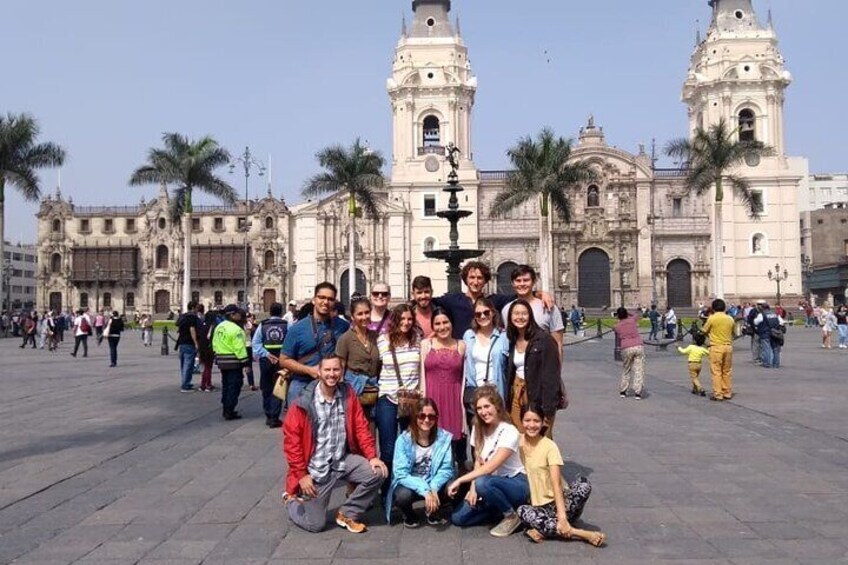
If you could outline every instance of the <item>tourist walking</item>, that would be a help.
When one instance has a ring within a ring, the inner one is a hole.
[[[604,533],[573,528],[572,524],[581,516],[593,488],[586,477],[579,477],[569,485],[563,485],[562,470],[564,463],[562,455],[556,443],[544,436],[543,416],[532,408],[526,408],[522,415],[523,433],[520,440],[520,454],[528,479],[530,494],[530,504],[519,506],[517,510],[518,517],[527,528],[526,535],[536,543],[541,543],[546,539],[580,539],[598,548],[605,543],[606,537]]]
[[[281,303],[273,303],[270,307],[270,317],[262,322],[255,331],[252,343],[252,352],[259,362],[260,374],[260,388],[262,395],[263,410],[266,418],[266,426],[272,429],[282,427],[280,417],[282,410],[282,400],[273,395],[273,391],[277,378],[277,373],[279,369],[279,358],[288,328],[287,322],[282,318],[283,312],[283,307]]]
[[[848,348],[848,306],[841,304],[834,313],[836,318],[838,333],[838,349],[844,349]]]
[[[698,332],[692,335],[693,343],[684,348],[678,347],[678,352],[687,356],[689,376],[692,384],[691,393],[697,395],[706,396],[706,392],[700,381],[700,375],[702,367],[702,362],[704,358],[709,356],[709,350],[704,345],[706,341],[706,334],[703,332]]]
[[[645,358],[642,338],[639,331],[637,318],[631,316],[626,308],[620,306],[615,313],[619,321],[613,330],[619,342],[623,364],[623,369],[619,387],[619,396],[625,399],[631,386],[636,400],[641,400],[643,396],[644,384],[644,364]],[[672,308],[668,309],[673,313]]]
[[[669,305],[667,308],[664,318],[665,318],[666,334],[666,339],[676,339],[676,334],[675,334],[678,322],[677,318],[676,313],[673,307]]]
[[[38,325],[38,319],[37,314],[34,312],[29,315],[25,316],[22,323],[23,335],[23,342],[19,347],[23,349],[31,342],[31,346],[34,350],[37,347],[36,342],[36,337]]]
[[[140,319],[141,335],[143,344],[146,348],[152,346],[152,317],[148,314],[143,314]]]
[[[212,346],[221,375],[222,381],[222,415],[225,420],[236,420],[242,417],[240,413],[236,411],[240,392],[247,369],[248,354],[245,345],[245,335],[242,326],[244,314],[238,306],[232,304],[223,309],[224,320],[215,327],[212,339]]]
[[[392,310],[389,333],[379,336],[377,343],[381,364],[381,370],[379,382],[379,391],[374,418],[379,437],[380,457],[388,469],[391,469],[395,445],[399,432],[405,431],[409,424],[415,396],[420,394],[421,349],[414,321],[414,314],[409,304],[400,304]],[[383,487],[385,491],[389,485],[388,480]]]
[[[464,427],[463,391],[464,387],[463,371],[466,348],[465,343],[452,337],[452,323],[444,309],[436,308],[433,312],[432,324],[433,337],[421,341],[421,387],[423,395],[431,399],[441,408],[440,426],[452,435],[453,459],[464,470],[466,461],[467,443]]]
[[[572,305],[571,310],[569,314],[569,319],[572,325],[574,335],[577,336],[581,333],[582,317],[579,311],[577,310],[576,305]]]
[[[377,332],[368,329],[371,317],[371,302],[366,298],[360,296],[351,300],[351,328],[339,338],[335,352],[343,361],[345,382],[352,387],[356,395],[361,396],[366,387],[378,387],[381,365],[380,355],[377,345]],[[367,416],[372,406],[365,407]]]
[[[437,403],[429,398],[422,398],[415,406],[409,428],[399,436],[395,446],[391,485],[388,491],[385,505],[387,522],[391,524],[391,510],[395,505],[403,514],[403,523],[406,528],[419,528],[424,522],[413,509],[414,502],[424,500],[426,523],[432,526],[442,526],[447,522],[442,516],[442,511],[447,501],[447,486],[455,477],[452,453],[452,435],[440,426],[440,416]]]
[[[733,318],[726,314],[726,302],[721,299],[717,299],[712,302],[713,313],[707,320],[702,329],[703,333],[707,334],[710,344],[709,359],[713,392],[710,396],[710,400],[717,401],[730,400],[733,395],[732,365],[733,359],[733,336],[735,324]]]
[[[102,335],[107,339],[110,355],[110,367],[116,367],[118,358],[118,347],[122,333],[125,328],[125,324],[118,311],[113,311],[111,316],[106,324]]]
[[[353,533],[364,533],[368,528],[360,520],[377,495],[381,484],[388,473],[385,464],[376,456],[375,443],[366,418],[353,390],[343,382],[342,360],[332,354],[319,362],[317,369],[318,378],[304,387],[287,412],[284,424],[284,451],[287,461],[286,489],[283,499],[290,520],[297,526],[309,532],[319,532],[325,529],[330,498],[337,484],[346,484],[350,488],[344,502],[335,514],[335,524]]]
[[[179,355],[181,381],[180,392],[186,393],[195,391],[195,387],[192,384],[193,373],[199,344],[197,334],[199,320],[197,314],[198,303],[195,301],[190,301],[186,312],[181,315],[176,322],[178,335],[176,343]]]
[[[516,509],[528,503],[530,496],[530,488],[525,469],[520,457],[519,432],[510,422],[503,401],[495,388],[491,386],[477,388],[474,395],[475,420],[470,442],[476,453],[474,469],[460,476],[449,485],[447,492],[450,497],[455,498],[463,485],[469,485],[469,489],[463,501],[457,505],[451,517],[452,523],[461,528],[501,520],[489,533],[496,537],[507,537],[520,527],[521,522]]]
[[[527,405],[540,406],[545,415],[548,436],[552,437],[556,411],[565,405],[565,391],[561,376],[561,350],[552,336],[543,330],[536,324],[532,308],[526,300],[518,299],[510,307],[507,313],[507,326],[506,333],[509,344],[506,374],[506,406],[510,407],[510,414],[513,424],[520,424],[520,415],[522,406]]]
[[[73,357],[77,356],[80,345],[83,347],[83,357],[87,357],[88,353],[88,345],[87,341],[89,336],[92,332],[92,324],[91,319],[88,313],[81,309],[78,311],[73,323],[73,331],[75,339],[74,350],[70,353]]]
[[[838,327],[837,319],[835,315],[832,307],[822,307],[819,319],[819,325],[821,326],[822,338],[822,343],[821,347],[829,349],[832,348],[832,339],[833,333],[837,331]]]
[[[649,341],[657,341],[660,328],[660,321],[661,317],[657,309],[656,304],[652,304],[649,312],[648,313],[648,317],[651,325],[651,329],[649,335]]]
[[[211,310],[198,316],[198,326],[197,330],[198,342],[198,349],[197,356],[201,366],[201,372],[200,391],[205,392],[212,392],[218,389],[212,385],[212,369],[214,362],[214,354],[211,343],[212,333],[218,321],[218,314]],[[203,312],[203,306],[200,304],[200,311]]]
[[[103,338],[103,334],[106,322],[106,319],[102,312],[97,311],[95,315],[94,322],[94,327],[96,340],[98,346],[101,345]]]
[[[247,313],[245,317],[243,326],[246,341],[245,345],[248,354],[247,369],[247,373],[246,374],[248,385],[251,391],[257,391],[258,389],[255,383],[255,377],[253,367],[253,362],[254,356],[252,342],[254,334],[256,330],[256,324],[255,315],[252,313]]]
[[[754,365],[759,366],[762,364],[762,355],[760,337],[754,325],[754,320],[759,316],[762,311],[762,307],[766,304],[766,300],[758,300],[755,305],[749,308],[745,315],[746,331],[751,336],[751,346],[752,360]]]

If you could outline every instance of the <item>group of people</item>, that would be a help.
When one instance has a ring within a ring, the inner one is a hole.
[[[810,327],[817,327],[821,328],[822,338],[821,348],[826,349],[833,349],[833,335],[837,334],[837,347],[840,349],[848,349],[848,305],[842,303],[835,308],[826,305],[814,308],[807,304],[801,307],[808,311],[806,325]]]
[[[385,283],[373,284],[369,296],[353,297],[347,319],[336,314],[337,288],[326,282],[316,286],[309,315],[285,327],[281,347],[265,359],[272,370],[283,368],[288,384],[283,432],[288,471],[284,499],[291,522],[308,531],[321,531],[326,525],[330,496],[337,485],[349,485],[345,501],[335,514],[336,524],[355,533],[366,531],[362,516],[379,496],[389,520],[396,508],[406,528],[452,523],[462,528],[497,521],[490,533],[504,538],[523,526],[536,543],[548,538],[576,538],[601,546],[605,534],[573,528],[592,489],[587,479],[579,478],[568,487],[561,481],[562,457],[551,437],[557,411],[567,406],[567,395],[561,378],[563,318],[548,294],[535,292],[536,273],[529,265],[518,266],[513,274],[514,296],[482,294],[492,275],[487,265],[471,261],[461,272],[468,292],[434,297],[430,280],[423,276],[413,279],[413,300],[390,308],[391,290]],[[414,509],[415,502],[424,502],[421,516]]]

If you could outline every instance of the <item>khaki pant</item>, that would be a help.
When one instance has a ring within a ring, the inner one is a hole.
[[[689,369],[689,375],[692,382],[694,388],[699,391],[703,390],[701,383],[699,378],[701,370],[701,363],[690,362],[688,365]]]
[[[522,407],[527,406],[529,402],[526,391],[526,383],[524,379],[516,378],[513,385],[512,392],[512,402],[509,408],[510,417],[513,423],[522,434],[524,429],[521,419],[521,413]],[[544,417],[543,425],[547,427],[545,436],[552,439],[552,433],[555,420],[555,415]]]
[[[732,369],[733,345],[712,345],[710,348],[710,364],[713,392],[714,396],[719,399],[724,398],[730,398],[732,395]]]
[[[633,375],[632,387],[635,394],[641,394],[644,382],[644,352],[642,346],[637,346],[624,349],[621,351],[624,365],[619,390],[621,392],[626,392],[630,386],[631,374]]]

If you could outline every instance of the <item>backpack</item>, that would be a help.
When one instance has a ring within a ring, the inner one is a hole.
[[[81,318],[80,325],[80,331],[84,334],[90,334],[91,332],[91,327],[86,316],[82,316]]]
[[[775,344],[779,346],[783,346],[785,342],[785,328],[780,326],[778,319],[774,317],[774,325],[770,320],[770,333],[769,333],[771,341]]]

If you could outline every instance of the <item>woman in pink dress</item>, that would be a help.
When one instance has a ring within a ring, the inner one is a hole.
[[[464,410],[462,402],[464,383],[463,378],[465,343],[452,337],[452,323],[446,311],[440,308],[435,308],[432,315],[433,336],[421,342],[421,384],[425,397],[432,398],[440,408],[440,427],[451,433],[453,437],[452,447],[455,461],[461,471],[465,468],[467,444],[467,439],[464,432]]]

